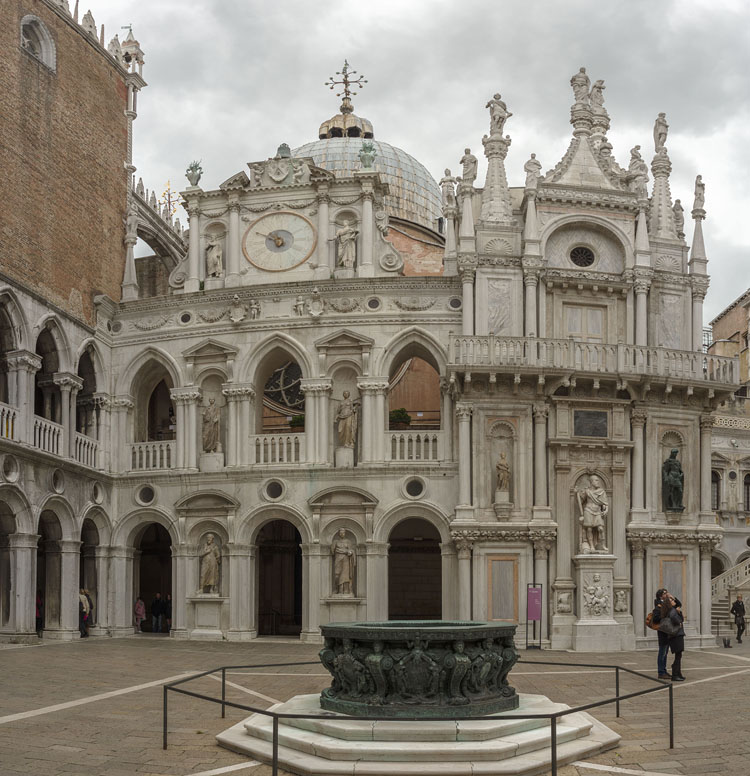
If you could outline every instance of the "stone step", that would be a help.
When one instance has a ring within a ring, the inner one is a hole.
[[[332,761],[316,755],[306,754],[285,746],[278,746],[279,765],[285,770],[300,776],[406,776],[413,773],[422,776],[538,776],[549,773],[551,754],[548,740],[544,748],[500,761],[445,761],[421,759],[405,741],[402,745],[403,758],[398,761],[367,761],[358,760]],[[617,745],[621,737],[586,713],[582,713],[591,726],[589,736],[557,744],[557,764],[562,765],[600,753]],[[217,736],[218,742],[224,747],[267,763],[272,761],[272,744],[249,736],[242,721]]]
[[[420,722],[374,721],[352,721],[332,712],[325,712],[320,709],[318,695],[297,696],[295,703],[298,713],[315,715],[326,714],[327,719],[286,719],[284,724],[304,730],[321,733],[336,738],[353,741],[481,741],[549,725],[546,720],[534,719],[519,720],[507,719],[501,714],[479,721],[464,721],[434,722],[428,728]],[[569,708],[564,704],[551,704],[544,696],[524,694],[518,710],[513,713],[548,713]]]

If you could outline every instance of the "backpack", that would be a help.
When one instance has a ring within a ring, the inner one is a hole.
[[[659,625],[653,623],[653,612],[649,612],[645,619],[645,623],[648,628],[655,630],[659,630]]]

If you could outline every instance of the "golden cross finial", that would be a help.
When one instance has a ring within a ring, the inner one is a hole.
[[[177,209],[179,202],[179,195],[176,195],[174,191],[171,187],[171,181],[168,180],[165,188],[159,200],[159,204],[163,206],[166,205],[170,216],[173,216]]]
[[[367,81],[361,74],[355,80],[350,77],[358,72],[355,70],[351,70],[347,60],[346,59],[342,70],[335,73],[342,76],[342,80],[336,80],[333,75],[324,85],[329,86],[332,91],[338,85],[343,85],[343,90],[336,95],[339,97],[343,96],[345,100],[351,98],[351,92],[350,87],[357,86],[361,89]]]

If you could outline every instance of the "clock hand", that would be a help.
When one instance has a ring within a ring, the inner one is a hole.
[[[266,234],[258,232],[255,233],[266,238],[274,241],[276,247],[281,247],[285,244],[284,240],[281,236],[272,234]]]

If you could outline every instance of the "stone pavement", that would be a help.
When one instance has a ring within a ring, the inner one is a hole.
[[[317,647],[292,641],[263,639],[248,644],[177,642],[166,637],[139,635],[120,639],[96,638],[69,643],[44,642],[34,646],[2,646],[0,652],[0,776],[76,774],[107,776],[212,776],[226,773],[244,776],[269,776],[269,766],[246,766],[243,757],[217,747],[213,736],[246,715],[230,708],[222,721],[218,707],[189,697],[170,694],[169,750],[161,749],[162,682],[169,678],[222,665],[315,661],[313,666],[228,671],[227,700],[265,707],[275,700],[284,700],[295,694],[316,692],[328,684],[325,672],[317,662]],[[559,776],[654,774],[748,776],[750,769],[750,645],[733,643],[733,648],[687,652],[682,667],[689,681],[675,686],[676,749],[668,750],[667,691],[623,703],[621,719],[615,717],[614,705],[594,710],[594,715],[623,736],[619,749],[558,769]],[[614,693],[614,673],[579,667],[533,666],[525,662],[511,671],[511,681],[520,692],[537,692],[571,705],[595,700]],[[610,662],[655,675],[656,651],[600,655],[534,651],[522,653],[522,660],[604,664]],[[209,677],[190,683],[189,688],[220,696],[220,682]],[[622,693],[644,688],[646,681],[623,674]]]

